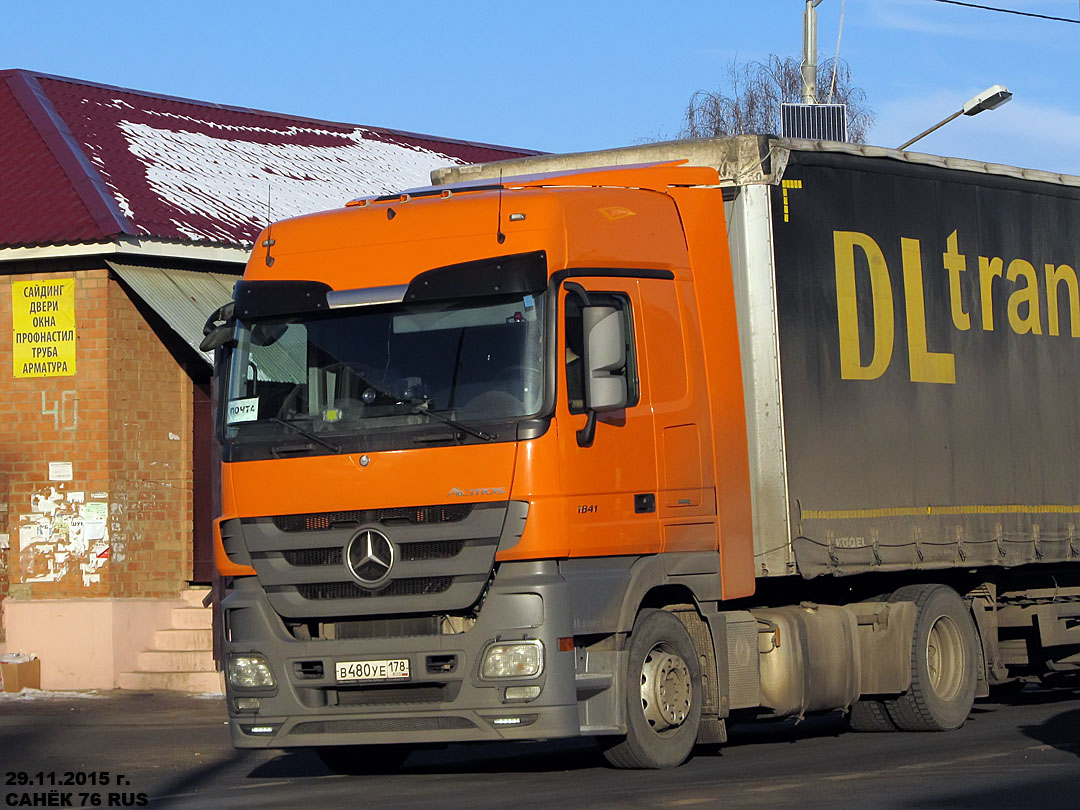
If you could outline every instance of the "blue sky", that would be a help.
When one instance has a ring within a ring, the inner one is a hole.
[[[6,4],[0,35],[0,68],[17,67],[200,100],[549,151],[576,151],[617,146],[678,134],[685,105],[695,89],[718,89],[732,61],[801,54],[802,0],[624,2],[398,2],[196,0],[180,3],[41,0]],[[1080,25],[1026,18],[920,0],[824,0],[818,8],[820,56],[834,54],[843,4],[844,18],[840,51],[878,116],[868,141],[893,147],[961,107],[963,101],[993,83],[1007,84],[1015,99],[998,110],[956,120],[917,145],[923,151],[1080,175]],[[978,0],[984,4],[1080,19],[1079,0]]]

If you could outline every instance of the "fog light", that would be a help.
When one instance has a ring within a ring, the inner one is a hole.
[[[481,677],[487,679],[514,678],[527,678],[539,676],[543,668],[543,645],[538,639],[515,642],[503,642],[490,645],[485,653],[481,670]]]
[[[243,733],[251,735],[266,735],[275,734],[282,724],[274,724],[272,725],[241,725],[240,728]]]
[[[518,715],[491,717],[484,718],[495,727],[520,727],[532,725],[538,718],[538,714],[522,714]]]
[[[234,686],[242,688],[262,688],[273,687],[275,683],[273,675],[265,657],[259,654],[231,655],[228,660],[228,670],[229,682]]]
[[[252,697],[239,697],[235,699],[235,705],[238,712],[257,712],[260,707],[260,699]]]
[[[506,701],[529,701],[533,700],[539,696],[541,692],[541,687],[537,685],[531,686],[520,686],[506,687],[504,695]]]

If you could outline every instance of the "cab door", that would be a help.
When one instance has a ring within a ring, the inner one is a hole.
[[[571,557],[654,553],[660,550],[660,528],[657,507],[658,480],[655,437],[645,353],[643,310],[639,280],[631,277],[577,277],[563,284],[559,297],[558,378],[556,412],[564,515]],[[585,295],[591,304],[616,308],[624,319],[626,342],[625,374],[628,396],[626,408],[598,414],[591,441],[585,433],[589,417],[584,406],[584,380],[582,307]]]

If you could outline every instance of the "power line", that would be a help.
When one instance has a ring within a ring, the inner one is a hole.
[[[956,0],[932,0],[935,2],[943,3],[973,8],[1017,15],[1054,21],[1058,21],[1075,24],[1080,24],[1080,20],[1039,14],[1010,9],[995,7]]]

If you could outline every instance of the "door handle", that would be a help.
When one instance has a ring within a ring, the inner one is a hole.
[[[644,493],[640,494],[635,494],[634,498],[635,512],[640,514],[647,513],[655,513],[656,509],[656,496],[652,493]]]

